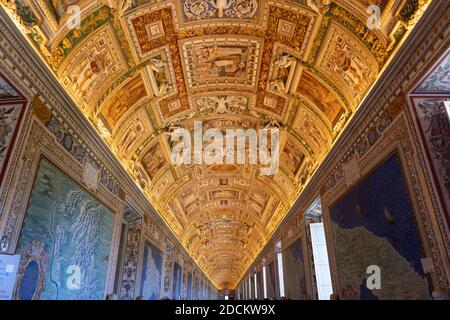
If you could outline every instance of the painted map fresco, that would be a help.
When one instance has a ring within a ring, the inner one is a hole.
[[[193,300],[198,300],[199,298],[199,280],[196,276],[194,279],[193,291],[192,296],[193,294]]]
[[[283,260],[285,283],[285,292],[287,298],[294,300],[299,300],[306,299],[306,293],[305,271],[303,259],[303,253],[301,239],[298,239],[290,245],[283,253]]]
[[[254,299],[256,298],[255,281],[255,276],[252,274],[250,278],[251,288],[251,298]]]
[[[6,103],[4,104],[0,104],[0,181],[1,181],[5,172],[9,156],[13,146],[14,142],[20,123],[24,107],[24,103]],[[1,77],[0,80],[1,83]]]
[[[144,248],[144,253],[142,274],[141,281],[141,295],[147,300],[159,300],[161,291],[162,272],[163,266],[163,254],[161,250],[157,248],[152,244],[146,241]]]
[[[14,88],[5,81],[1,75],[0,77],[0,99],[14,98],[19,97],[19,95]]]
[[[173,283],[172,294],[172,299],[175,300],[179,300],[181,299],[182,279],[182,268],[178,263],[174,262],[173,273],[173,280],[172,285]]]
[[[39,166],[17,251],[21,256],[21,260],[15,294],[16,299],[27,300],[34,299],[57,300],[82,300],[104,299],[104,293],[114,221],[114,214],[79,186],[46,160],[42,159]]]
[[[420,86],[416,92],[417,93],[435,93],[450,94],[450,53],[448,53],[439,65],[428,77]]]
[[[191,300],[192,298],[192,274],[190,271],[187,275],[187,291],[186,289],[187,295],[187,300]]]
[[[396,154],[391,156],[357,186],[330,209],[330,215],[332,226],[340,285],[343,299],[430,299],[430,289],[421,264],[421,256],[422,248],[402,171],[399,156]],[[366,281],[369,276],[366,269],[373,264],[381,268],[381,289],[368,290]]]
[[[274,260],[267,265],[266,273],[267,293],[268,298],[272,298],[276,297],[276,291],[275,293],[276,287],[276,282],[275,267]]]
[[[260,272],[257,272],[257,291],[258,299],[263,299],[264,297],[264,291],[263,278],[262,271],[258,271]]]

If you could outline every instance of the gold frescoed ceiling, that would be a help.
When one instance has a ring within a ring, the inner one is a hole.
[[[219,289],[233,288],[279,224],[373,84],[431,0],[279,0],[275,1],[263,0],[79,0],[0,0],[22,31],[26,35],[89,120],[173,231]],[[203,120],[203,128],[242,129],[276,126],[281,129],[280,170],[273,176],[260,176],[257,165],[173,165],[170,160],[171,142],[167,137],[173,128],[182,127],[192,131],[195,120]],[[370,30],[367,25],[369,14],[366,10],[373,3],[381,8],[380,28]],[[81,17],[79,28],[69,28],[75,24],[73,5],[80,7]]]

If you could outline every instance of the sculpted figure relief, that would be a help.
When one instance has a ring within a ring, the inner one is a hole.
[[[307,0],[307,5],[313,9],[315,11],[319,13],[325,13],[328,9],[328,7],[331,2],[331,0]]]
[[[118,16],[122,16],[125,11],[131,6],[132,1],[130,0],[103,0],[103,2],[118,13]]]
[[[288,68],[294,65],[296,61],[296,58],[288,54],[283,54],[279,59],[274,62],[275,65],[280,67],[281,68]]]
[[[242,113],[247,111],[248,99],[242,96],[212,96],[200,98],[197,102],[198,108],[199,106],[199,111],[202,116],[210,114],[237,114]]]
[[[277,92],[282,95],[286,94],[289,90],[294,70],[297,64],[297,59],[288,54],[282,54],[274,63],[274,73],[272,77],[272,81],[269,84],[270,89]]]
[[[67,13],[67,9],[72,5],[76,5],[81,1],[77,0],[51,0],[51,5],[54,10],[58,23]]]
[[[169,93],[173,88],[169,82],[166,76],[166,71],[167,63],[159,59],[152,58],[149,63],[149,67],[151,71],[152,84],[153,90],[155,95],[159,97],[163,96]]]

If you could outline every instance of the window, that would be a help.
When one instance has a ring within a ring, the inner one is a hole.
[[[445,104],[445,108],[447,113],[448,118],[450,121],[450,101],[445,101],[444,104]]]
[[[266,265],[263,265],[263,295],[264,299],[267,299],[268,298],[267,291],[267,278],[266,274],[267,270]]]
[[[255,295],[255,299],[259,298],[258,297],[258,293],[257,286],[258,286],[257,281],[257,275],[255,272],[254,277],[254,281]]]
[[[320,196],[310,207],[305,213],[305,221],[309,226],[314,265],[314,269],[316,278],[317,291],[319,300],[329,300],[332,293],[333,293],[327,248],[324,226],[322,219],[322,210]]]
[[[312,247],[317,281],[318,294],[320,300],[329,300],[332,290],[331,277],[330,273],[326,242],[324,228],[323,223],[311,223],[310,226]]]
[[[248,285],[246,281],[245,280],[243,284],[244,288],[244,299],[247,300],[248,300],[248,290],[247,285]]]
[[[279,295],[280,297],[284,297],[285,296],[284,279],[283,265],[281,249],[281,241],[279,241],[276,246],[277,258],[278,271],[279,289]]]

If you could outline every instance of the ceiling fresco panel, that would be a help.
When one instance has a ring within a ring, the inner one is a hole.
[[[111,85],[114,80],[127,70],[127,65],[120,48],[120,45],[112,29],[111,25],[107,24],[96,31],[82,42],[70,55],[64,62],[59,69],[58,76],[63,79],[63,83],[72,93],[84,107],[91,106],[96,103],[101,94]]]
[[[123,86],[115,93],[113,98],[106,102],[104,106],[101,109],[100,114],[110,129],[113,130],[123,116],[140,100],[147,96],[147,92],[141,75],[140,74],[129,81]]]
[[[168,162],[165,157],[163,149],[159,143],[156,143],[148,149],[145,153],[141,160],[142,165],[150,179],[153,180],[164,167],[168,165]]]
[[[353,108],[361,101],[368,89],[376,79],[379,69],[379,65],[377,61],[366,47],[357,39],[342,27],[335,23],[333,23],[325,40],[325,48],[318,57],[317,68],[340,88],[347,98]]]
[[[116,149],[117,155],[121,158],[130,159],[144,141],[155,131],[148,117],[147,112],[144,107],[140,109],[129,118],[131,119],[126,119],[120,128],[119,128],[114,141],[114,145]]]
[[[341,115],[344,111],[341,103],[336,95],[322,82],[310,73],[306,72],[303,72],[297,88],[297,93],[309,100],[313,105],[317,107],[320,111],[333,126],[338,119],[339,115]]]
[[[299,107],[294,122],[294,129],[300,136],[306,140],[308,144],[313,150],[315,155],[319,157],[323,155],[323,152],[328,149],[331,144],[332,140],[332,136],[330,130],[322,120],[314,112],[309,109],[305,103],[299,105]]]
[[[207,87],[225,86],[255,88],[257,80],[261,51],[263,43],[261,39],[231,35],[226,37],[209,37],[195,38],[192,40],[183,40],[180,44],[183,60],[183,65],[186,76],[188,89],[192,90]]]

